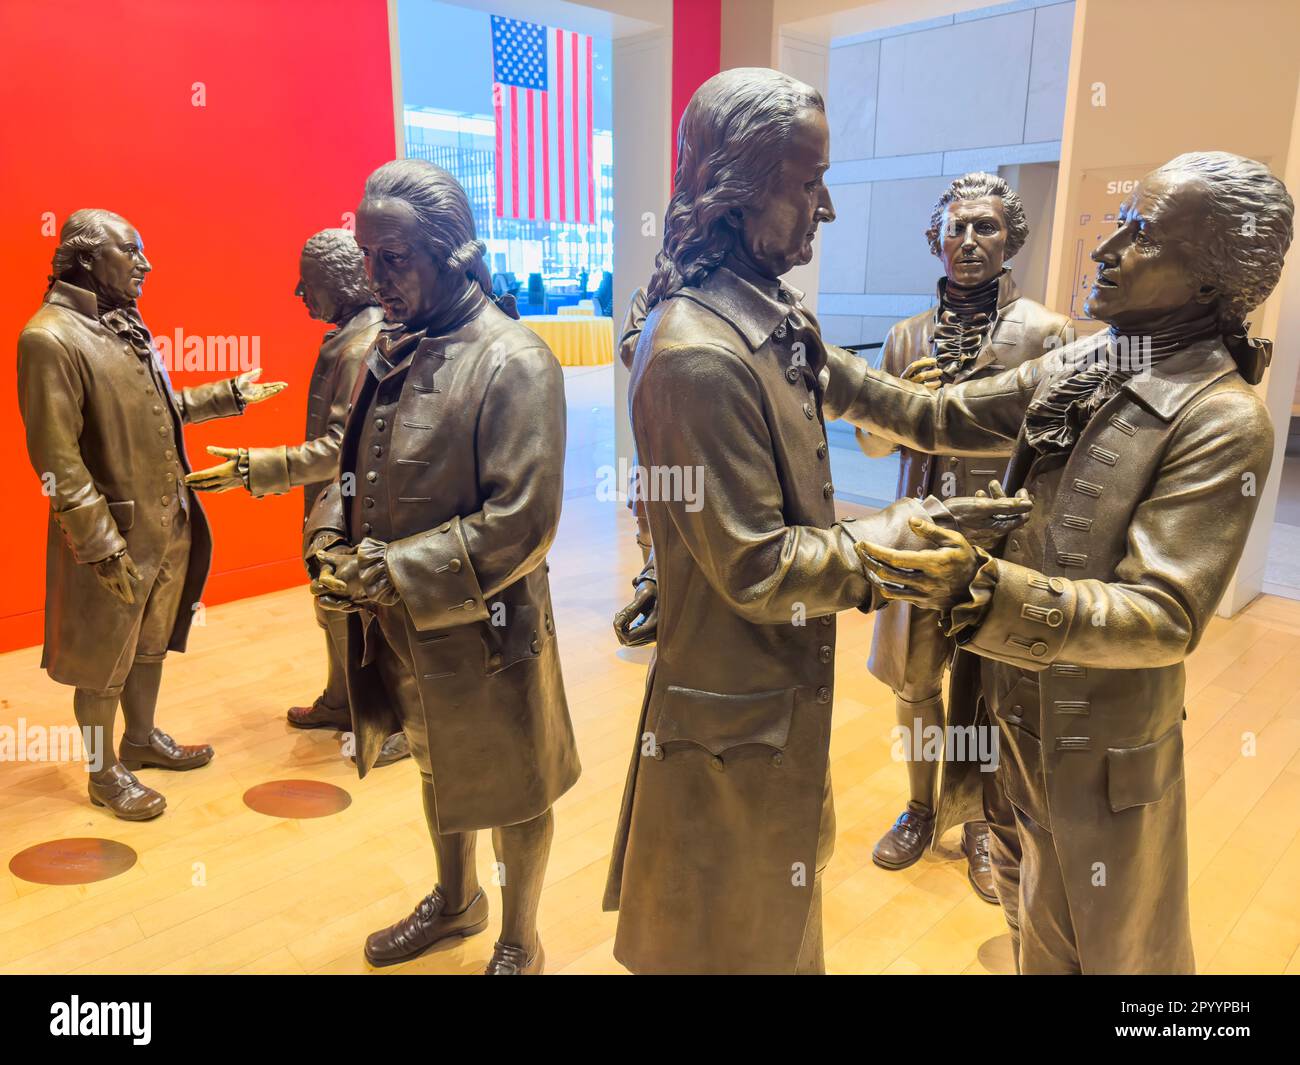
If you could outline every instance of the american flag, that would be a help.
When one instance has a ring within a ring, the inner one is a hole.
[[[493,15],[496,204],[496,216],[595,224],[595,187],[593,153],[592,36]]]

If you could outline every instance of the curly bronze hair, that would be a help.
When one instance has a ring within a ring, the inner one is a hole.
[[[647,310],[685,286],[697,285],[719,266],[736,245],[739,236],[733,213],[759,199],[782,164],[785,146],[798,115],[805,110],[826,110],[820,92],[786,74],[764,68],[735,68],[721,72],[704,83],[691,98],[678,128],[678,159],[673,192],[664,219],[664,238],[647,291]]]
[[[976,199],[987,196],[996,196],[1001,198],[1008,231],[1003,260],[1009,261],[1021,250],[1029,235],[1029,227],[1021,198],[1004,178],[984,172],[970,172],[955,179],[936,202],[926,234],[932,254],[941,256],[940,236],[945,208],[954,201]]]
[[[332,228],[317,232],[306,241],[301,254],[315,261],[323,270],[341,308],[356,309],[377,304],[366,274],[364,258],[353,234],[346,229]]]
[[[1195,277],[1203,284],[1212,285],[1220,291],[1219,320],[1226,330],[1240,330],[1246,315],[1266,299],[1278,283],[1287,250],[1293,238],[1294,203],[1283,182],[1259,162],[1224,151],[1183,153],[1149,174],[1169,180],[1196,181],[1208,196],[1208,222],[1201,237],[1190,249]]]

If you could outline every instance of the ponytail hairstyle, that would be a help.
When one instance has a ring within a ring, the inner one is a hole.
[[[416,159],[402,159],[383,164],[368,177],[364,191],[363,200],[397,199],[406,203],[415,213],[427,247],[434,259],[450,272],[462,272],[472,281],[476,281],[489,299],[494,298],[491,277],[485,259],[486,245],[477,239],[473,217],[465,190],[452,174],[430,162]]]
[[[647,291],[647,310],[685,286],[697,285],[723,262],[740,241],[734,212],[749,207],[763,195],[782,165],[785,147],[800,112],[807,110],[825,111],[824,101],[817,90],[781,72],[765,68],[733,68],[713,76],[696,91],[683,114],[678,131],[678,159],[673,191],[664,220],[664,238]]]
[[[107,224],[125,221],[119,214],[103,209],[80,209],[69,215],[61,228],[59,243],[53,255],[51,273],[48,278],[48,288],[80,267],[80,259],[84,256],[97,259],[101,249],[109,240],[109,234],[105,228]]]

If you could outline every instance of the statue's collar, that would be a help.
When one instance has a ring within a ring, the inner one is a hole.
[[[88,290],[61,280],[55,280],[46,294],[44,302],[72,310],[92,320],[99,320],[99,313],[95,294]]]
[[[708,308],[728,322],[738,331],[752,350],[756,350],[766,342],[775,330],[800,303],[804,294],[779,282],[764,282],[764,288],[725,266],[719,266],[697,287],[685,287],[674,294],[693,300]]]

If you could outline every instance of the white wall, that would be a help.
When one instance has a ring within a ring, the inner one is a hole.
[[[833,164],[828,176],[839,220],[822,231],[818,311],[825,335],[831,341],[850,344],[880,341],[891,324],[932,304],[940,268],[924,237],[933,203],[953,177],[972,170],[1009,173],[1017,166],[1058,160],[1074,5],[1066,0],[1023,0],[834,40],[830,49],[827,96]],[[1033,196],[1030,223],[1044,239],[1052,227],[1050,211],[1039,216],[1032,210],[1044,197]],[[1030,266],[1035,279],[1045,268],[1041,255]],[[1041,279],[1029,286],[1041,290]]]

